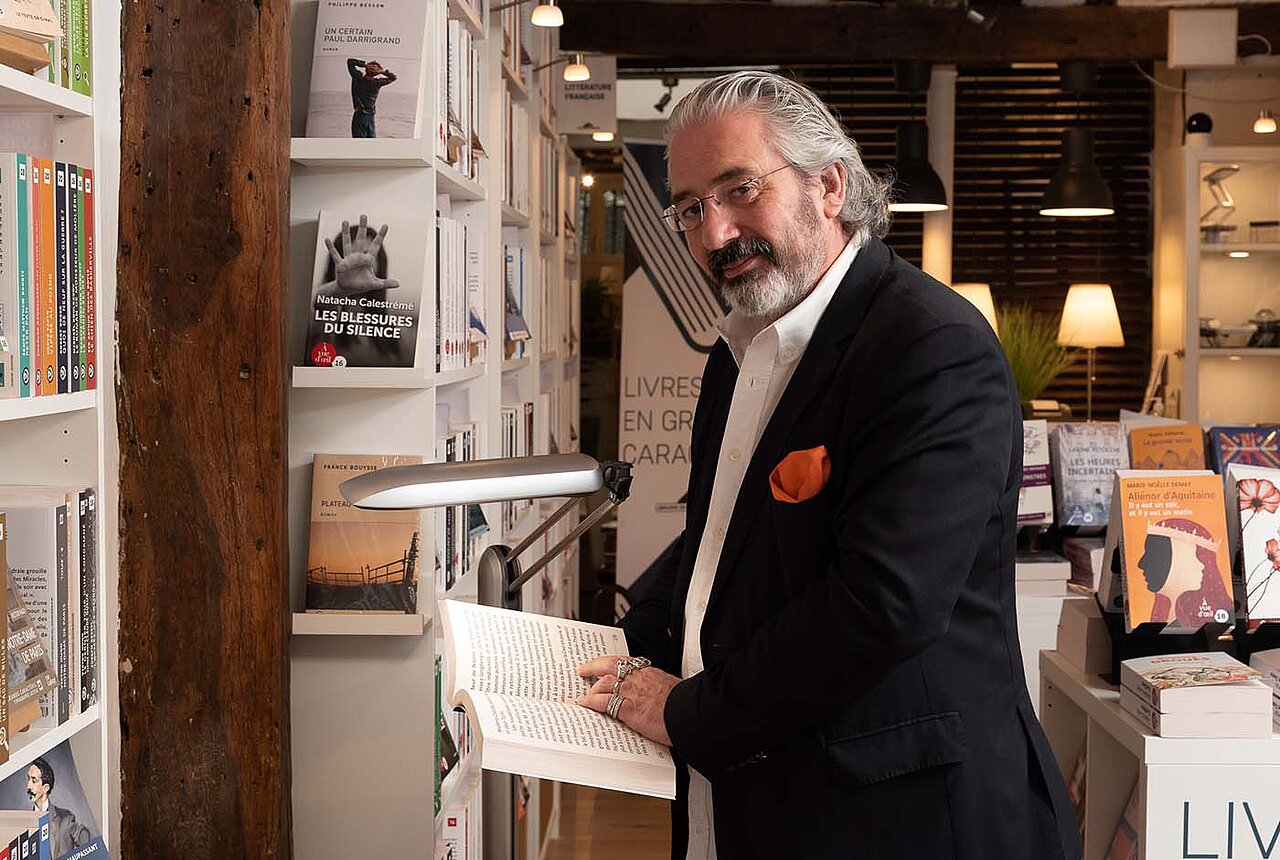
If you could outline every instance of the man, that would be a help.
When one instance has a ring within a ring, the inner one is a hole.
[[[92,837],[88,828],[78,822],[74,814],[68,810],[52,804],[50,796],[55,784],[55,774],[47,760],[42,757],[34,760],[27,772],[27,793],[37,813],[49,813],[51,854],[57,857],[89,843]]]
[[[888,226],[885,183],[868,173],[854,144],[813,92],[772,74],[745,71],[706,82],[677,105],[667,130],[671,206],[664,216],[731,307],[706,366],[693,429],[686,526],[677,560],[623,620],[630,648],[653,666],[603,656],[579,668],[597,681],[582,702],[671,747],[682,766],[673,817],[675,857],[1075,859],[1081,853],[1063,783],[1027,695],[1016,632],[1013,565],[1021,458],[1021,417],[1012,378],[994,333],[969,302],[894,255],[880,240]]]
[[[347,66],[351,79],[351,93],[353,104],[353,113],[351,129],[351,138],[376,138],[376,126],[375,122],[376,104],[380,89],[396,80],[395,74],[381,66],[377,61],[364,61],[350,57],[347,61]]]

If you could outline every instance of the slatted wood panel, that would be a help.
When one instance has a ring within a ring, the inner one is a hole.
[[[896,155],[896,133],[899,123],[910,120],[925,120],[926,100],[924,93],[907,93],[896,90],[892,64],[787,69],[794,79],[814,89],[835,112],[850,135],[861,147],[864,161],[873,171],[882,172],[894,162]],[[919,266],[922,254],[923,214],[897,213],[886,241],[904,258]]]
[[[1026,301],[1042,312],[1059,314],[1070,282],[1099,281],[1112,284],[1126,341],[1124,348],[1098,349],[1093,416],[1114,419],[1119,409],[1139,407],[1147,377],[1151,344],[1151,204],[1152,88],[1131,64],[1100,67],[1097,93],[1080,101],[1060,92],[1056,67],[1025,69],[960,67],[957,84],[955,163],[954,167],[953,280],[989,282],[996,302]],[[1110,186],[1117,212],[1113,217],[1077,219],[1049,218],[1038,215],[1039,201],[1057,165],[1063,130],[1078,119],[1094,129],[1098,167]],[[1085,409],[1085,359],[1078,360],[1043,395],[1064,400],[1082,417]]]

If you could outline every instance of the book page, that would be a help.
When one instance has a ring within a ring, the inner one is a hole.
[[[456,702],[457,690],[466,689],[561,703],[573,700],[587,691],[591,685],[576,674],[577,665],[603,655],[628,653],[624,634],[620,629],[557,618],[451,601],[441,603],[445,632],[447,675],[450,679],[450,699]]]
[[[670,754],[665,747],[644,737],[621,723],[600,713],[569,702],[541,701],[498,694],[471,691],[469,696],[486,739],[501,739],[565,751],[597,753],[608,758],[655,763],[670,761]]]

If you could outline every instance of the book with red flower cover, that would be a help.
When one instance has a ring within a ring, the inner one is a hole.
[[[1179,424],[1134,427],[1129,434],[1130,462],[1132,469],[1205,469],[1204,432],[1199,424],[1183,423]]]
[[[1112,507],[1120,524],[1119,537],[1126,631],[1146,622],[1165,622],[1180,630],[1195,630],[1209,622],[1228,623],[1235,617],[1230,578],[1231,570],[1221,478],[1208,473],[1197,474],[1118,470]]]
[[[1252,622],[1280,620],[1280,469],[1233,464],[1228,467],[1227,512],[1233,558],[1240,558],[1236,588],[1246,616]]]
[[[1138,784],[1135,784],[1123,814],[1114,834],[1106,855],[1106,860],[1139,860],[1141,839],[1140,830],[1142,819],[1142,802]]]

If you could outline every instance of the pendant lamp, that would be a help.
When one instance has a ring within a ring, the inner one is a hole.
[[[1067,217],[1094,217],[1112,215],[1115,211],[1110,190],[1095,164],[1093,131],[1087,128],[1071,127],[1064,134],[1060,164],[1043,197],[1039,214],[1046,216]]]
[[[927,127],[924,122],[914,121],[899,124],[897,131],[897,160],[894,167],[895,175],[890,211],[899,212],[934,212],[948,209],[945,187],[927,159]]]

